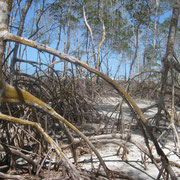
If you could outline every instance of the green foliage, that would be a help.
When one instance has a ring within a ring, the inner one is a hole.
[[[154,49],[152,44],[148,44],[148,46],[146,52],[146,66],[147,70],[149,68],[153,68],[160,67],[160,63],[161,57],[159,53],[160,50],[158,46],[157,45]]]
[[[161,33],[165,33],[168,34],[171,21],[171,18],[170,17],[166,19],[165,18],[164,22],[160,23],[159,25],[159,29]]]
[[[142,0],[129,0],[127,1],[123,1],[125,8],[127,11],[130,17],[131,21],[135,23],[135,27],[137,28],[141,25],[146,25],[148,21],[150,12],[152,8],[152,4],[148,1]]]
[[[171,22],[171,13],[173,2],[168,0],[163,1],[159,1],[159,5],[157,9],[156,25],[156,33],[154,29],[156,1],[142,0],[72,0],[72,12],[70,16],[70,22],[71,36],[70,43],[73,43],[70,47],[69,52],[84,59],[92,54],[92,46],[90,38],[89,31],[85,25],[83,17],[83,5],[85,8],[87,21],[92,30],[94,40],[95,50],[97,53],[97,47],[102,38],[102,32],[103,32],[101,19],[103,20],[106,32],[105,40],[101,48],[102,58],[107,53],[105,49],[110,49],[109,54],[115,55],[119,54],[122,55],[122,51],[126,56],[126,60],[131,63],[136,49],[137,31],[139,36],[138,55],[140,63],[146,61],[146,65],[149,66],[158,67],[161,59],[165,50],[166,42],[169,30],[170,20]],[[70,5],[70,1],[64,0],[50,0],[45,2],[45,15],[41,22],[40,22],[38,34],[34,38],[38,41],[48,45],[57,43],[58,31],[62,26],[60,46],[64,50],[64,46],[63,42],[66,41],[67,36],[68,14],[68,9]],[[36,19],[41,11],[40,6],[35,8],[35,16],[30,16],[28,23],[34,24],[31,26],[33,27],[24,29],[24,33],[28,37],[31,33],[36,31]],[[18,26],[19,18],[14,21],[13,27]],[[155,42],[157,47],[153,48]],[[16,31],[16,27],[11,30]],[[76,43],[78,44],[78,48],[76,48]],[[46,29],[46,22],[48,27]],[[143,58],[145,53],[145,60]]]
[[[66,25],[68,13],[67,14],[69,6],[69,1],[63,0],[59,1],[57,1],[52,4],[50,4],[49,13],[50,11],[50,16],[52,16],[55,22],[56,21],[58,23],[64,23],[62,24]],[[75,1],[72,1],[72,9],[74,13],[72,14],[71,15],[70,20],[75,23],[79,23],[79,19],[76,13],[78,5],[77,3],[77,6]]]
[[[128,20],[124,17],[122,15],[121,9],[122,7],[118,5],[121,2],[106,0],[101,1],[101,3],[99,6],[98,1],[93,0],[95,1],[84,1],[86,9],[86,13],[87,19],[95,35],[95,39],[99,42],[102,35],[102,25],[100,21],[99,16],[103,19],[106,31],[106,43],[108,43],[112,50],[113,50],[118,53],[125,50],[125,51],[129,50],[130,46],[129,42],[133,35],[132,27],[129,23],[128,25]]]

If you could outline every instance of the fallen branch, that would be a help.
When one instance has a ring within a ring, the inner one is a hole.
[[[150,155],[147,148],[141,143],[136,141],[136,140],[129,135],[129,134],[125,136],[124,134],[124,136],[121,134],[105,134],[101,135],[98,135],[90,137],[89,140],[93,143],[110,143],[115,144],[119,146],[122,146],[124,142],[120,141],[120,139],[124,141],[130,142],[131,143],[135,145],[138,149],[149,157],[150,157]],[[180,164],[173,161],[169,161],[170,165],[175,166],[178,168],[180,168]],[[74,141],[74,143],[80,145],[80,143],[84,143],[82,141],[77,138],[75,138]],[[156,163],[160,163],[161,162],[161,158],[154,157],[154,159],[153,159]],[[166,155],[167,156],[169,153],[166,154]],[[68,146],[64,147],[67,148],[67,147]],[[64,148],[63,146],[62,148]]]
[[[25,178],[19,175],[13,175],[7,174],[0,172],[0,178],[7,179],[11,179],[24,180]]]

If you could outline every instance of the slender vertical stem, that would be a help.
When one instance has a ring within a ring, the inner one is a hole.
[[[18,30],[18,31],[17,35],[20,36],[22,35],[25,21],[26,15],[31,5],[32,1],[33,0],[28,0],[24,9],[22,9],[22,15],[20,23]],[[14,51],[13,56],[11,63],[10,70],[10,84],[13,85],[13,79],[15,70],[15,66],[17,54],[18,53],[19,43],[15,43]]]

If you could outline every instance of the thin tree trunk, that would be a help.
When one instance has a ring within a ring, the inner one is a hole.
[[[64,52],[67,54],[68,54],[70,47],[70,36],[71,38],[70,33],[71,29],[70,24],[71,20],[72,8],[72,0],[69,1],[69,6],[67,16],[67,41]],[[66,76],[68,67],[68,65],[67,61],[64,61],[64,76]]]
[[[44,9],[45,5],[44,7],[45,3],[45,0],[43,0],[42,7],[40,11],[39,17],[37,19],[36,24],[35,22],[36,28],[28,38],[29,39],[30,39],[37,34],[40,29],[39,27],[39,23],[41,19],[44,12],[46,11]],[[26,49],[26,47],[24,47],[21,54],[21,58],[22,60]],[[19,63],[17,64],[17,68],[19,71],[20,67],[21,61],[19,61]],[[46,8],[47,10],[47,7]]]
[[[25,8],[22,9],[22,18],[21,16],[20,26],[19,26],[17,35],[20,36],[21,36],[23,32],[24,26],[26,15],[31,5],[32,1],[33,0],[28,0],[26,4]],[[19,46],[19,43],[15,43],[14,51],[12,61],[10,67],[10,84],[13,85],[13,81],[15,70],[15,66],[17,55],[18,50]]]
[[[136,39],[135,46],[135,52],[134,57],[131,63],[129,73],[129,80],[131,77],[132,73],[132,69],[136,59],[137,59],[138,50],[139,44],[139,26],[138,26],[136,31],[135,38]]]
[[[146,67],[146,58],[147,52],[147,48],[149,37],[149,32],[150,22],[150,18],[148,18],[148,23],[146,32],[146,36],[145,47],[143,55],[143,67],[142,71],[145,71]]]
[[[124,79],[126,83],[127,80],[127,60],[125,56],[124,60],[125,58],[125,76]]]
[[[156,41],[157,27],[157,20],[158,10],[159,4],[159,0],[156,0],[155,3],[155,10],[154,25],[154,30],[153,34],[154,32],[153,37],[153,55],[151,59],[152,59],[151,61],[151,65],[150,63],[151,66],[150,67],[152,70],[152,61],[154,60],[155,56]]]
[[[169,32],[168,40],[167,42],[166,53],[163,59],[162,60],[162,69],[161,84],[161,88],[158,105],[158,111],[157,116],[156,125],[159,125],[159,120],[161,117],[161,112],[165,107],[164,100],[166,89],[167,81],[167,77],[169,70],[170,66],[171,68],[173,64],[172,60],[174,52],[174,44],[176,35],[177,25],[178,25],[178,21],[180,10],[180,0],[175,0],[174,3],[173,11],[172,16]]]
[[[97,50],[97,59],[95,67],[99,72],[100,70],[100,51],[103,43],[105,39],[106,33],[104,22],[104,20],[102,18],[102,12],[103,14],[102,9],[100,2],[100,0],[99,1],[99,19],[102,25],[102,31],[103,29],[101,40],[98,45]]]
[[[59,26],[58,33],[58,38],[56,46],[56,48],[54,49],[58,50],[61,38],[62,22]],[[54,64],[50,70],[50,75],[53,76],[53,72]],[[53,56],[52,63],[54,63],[56,59],[56,56]],[[62,18],[62,14],[61,12],[61,16]]]
[[[102,25],[102,31],[103,29],[102,34],[101,40],[98,44],[97,49],[97,58],[96,62],[95,67],[96,70],[100,71],[100,54],[101,48],[106,36],[106,32],[103,17],[102,19],[103,11],[101,5],[101,4],[100,0],[98,0],[98,9],[99,19]],[[94,82],[97,83],[98,83],[99,80],[99,76],[95,76]],[[103,61],[102,59],[101,61]]]
[[[85,24],[87,28],[90,33],[90,35],[92,46],[93,55],[94,59],[94,63],[96,63],[96,57],[95,48],[93,35],[92,30],[90,26],[87,21],[85,10],[85,8],[83,5],[83,16]]]

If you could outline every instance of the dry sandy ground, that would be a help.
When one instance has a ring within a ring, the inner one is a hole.
[[[119,146],[114,144],[108,143],[110,144],[96,145],[98,150],[105,161],[106,165],[107,163],[108,168],[118,171],[124,172],[129,175],[139,180],[144,180],[144,179],[148,180],[157,179],[157,177],[159,172],[155,165],[151,163],[150,159],[147,159],[147,169],[145,169],[145,167],[141,162],[141,154],[138,148],[132,144],[131,143],[127,143],[127,147],[129,151],[129,153],[127,157],[128,162],[123,161],[122,158],[122,151],[120,151],[120,155],[118,156],[117,157],[117,152],[119,148]],[[112,108],[119,102],[119,99],[115,98],[110,98],[112,99],[107,98],[109,99],[103,99],[103,100],[99,106],[98,109],[102,113],[106,113]],[[145,146],[144,139],[142,135],[140,130],[133,130],[131,133],[131,137],[138,142]],[[92,167],[91,163],[88,163],[88,160],[90,160],[90,157],[88,155],[84,155],[79,158],[79,162],[81,162],[81,166],[85,169],[90,170]],[[167,137],[167,141],[166,146],[163,150],[166,154],[174,147],[174,142],[171,135]],[[136,102],[140,108],[143,108],[153,104],[154,102],[147,101],[141,100],[137,100]],[[180,164],[180,158],[176,155],[175,151],[173,151],[168,155],[168,159]],[[124,119],[130,120],[129,119],[130,115],[130,111],[128,109],[127,105],[123,105],[124,111]],[[151,117],[157,110],[158,109],[154,108],[145,113],[146,117]],[[180,169],[176,167],[172,167],[178,178],[180,179]],[[96,168],[97,168],[99,164],[96,157],[93,155],[93,163]],[[158,157],[154,148],[153,149],[153,154],[157,157]],[[115,112],[112,116],[116,116]]]

